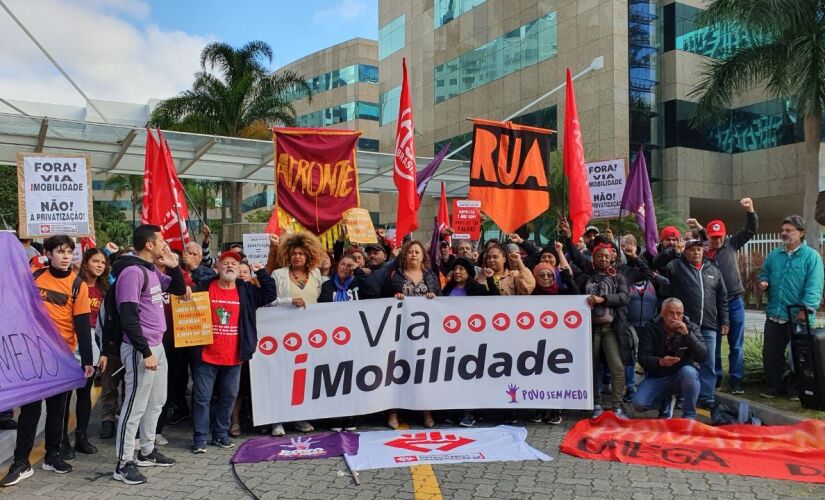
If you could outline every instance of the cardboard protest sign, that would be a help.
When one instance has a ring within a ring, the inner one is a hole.
[[[174,331],[174,347],[185,347],[213,344],[212,315],[210,301],[208,292],[198,292],[192,294],[192,300],[186,301],[179,296],[171,295],[171,301]]]
[[[91,236],[94,232],[91,187],[92,182],[91,159],[90,155],[63,155],[36,153],[17,153],[18,178],[19,236],[23,238],[48,237],[54,234],[64,234],[72,236]]]
[[[616,218],[620,216],[620,207],[626,183],[626,162],[624,158],[585,163],[588,182],[592,199],[592,219],[601,219]]]
[[[529,408],[592,409],[592,356],[589,309],[583,296],[442,297],[430,300],[421,297],[315,304],[306,308],[261,308],[257,310],[258,348],[250,363],[254,425],[372,413],[394,408],[425,410],[480,408],[524,409]]]
[[[462,239],[477,240],[480,238],[481,224],[481,215],[480,217],[481,202],[476,200],[453,200],[452,228],[453,232],[452,239]]]
[[[361,243],[366,244],[378,242],[374,227],[368,210],[361,208],[353,208],[344,213],[344,223],[346,227],[349,241],[353,243]]]
[[[243,235],[243,250],[248,262],[251,264],[259,263],[257,264],[265,265],[267,261],[269,253],[270,245],[269,235],[265,233],[252,233]]]

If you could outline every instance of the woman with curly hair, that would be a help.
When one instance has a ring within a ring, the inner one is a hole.
[[[401,300],[408,296],[423,296],[431,299],[442,294],[439,278],[430,268],[429,256],[422,243],[418,241],[409,241],[401,247],[398,258],[394,261],[394,266],[390,280],[390,289],[394,297]],[[388,416],[388,427],[395,429],[399,425],[396,411],[391,411]],[[423,411],[424,426],[430,428],[435,425],[430,411]]]
[[[307,232],[300,232],[287,235],[280,239],[278,247],[278,260],[285,263],[284,267],[275,270],[272,275],[276,283],[277,300],[271,305],[301,307],[317,303],[323,281],[319,268],[325,252],[319,238]],[[314,432],[314,428],[308,421],[300,421],[295,423],[295,428],[301,432]],[[273,425],[272,436],[282,436],[286,433],[281,423]]]

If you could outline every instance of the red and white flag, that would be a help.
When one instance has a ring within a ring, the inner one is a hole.
[[[402,59],[403,78],[400,96],[400,104],[397,125],[393,180],[399,194],[396,224],[396,244],[401,245],[405,236],[418,228],[418,212],[419,200],[416,189],[416,160],[414,138],[414,124],[409,87],[406,60]]]
[[[161,227],[164,238],[171,248],[182,251],[185,244],[190,241],[186,222],[189,218],[188,209],[185,201],[183,188],[177,174],[170,150],[159,129],[157,142],[147,128],[147,139],[144,181],[143,207],[141,218],[142,224],[155,224]]]
[[[438,230],[441,235],[447,233],[450,228],[450,219],[448,206],[447,202],[445,186],[444,182],[441,182],[441,194],[437,219]],[[452,240],[448,233],[445,238],[452,246]]]

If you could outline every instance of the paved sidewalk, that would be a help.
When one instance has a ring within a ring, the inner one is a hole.
[[[798,497],[825,498],[825,485],[819,485],[728,475],[721,475],[580,459],[560,454],[557,447],[572,423],[569,417],[563,426],[556,427],[540,424],[528,424],[530,444],[554,457],[554,461],[546,463],[536,461],[483,464],[436,465],[432,469],[443,499],[537,499],[604,498],[608,499],[685,498],[703,499],[708,498],[764,499]],[[210,447],[206,455],[192,455],[188,448],[191,439],[189,422],[167,428],[164,433],[171,443],[160,451],[179,461],[175,467],[142,469],[150,482],[137,486],[127,486],[111,479],[114,462],[113,440],[102,441],[96,437],[98,429],[95,411],[92,440],[100,449],[100,454],[89,456],[79,455],[72,463],[76,469],[69,475],[60,475],[42,470],[38,462],[33,477],[1,493],[9,498],[44,498],[66,500],[108,498],[242,499],[250,497],[235,480],[229,460],[233,451]],[[410,467],[361,472],[361,486],[354,485],[343,459],[333,459],[237,465],[237,473],[259,498],[322,499],[383,499],[442,498],[423,487],[414,488]],[[418,485],[426,470],[416,472]]]

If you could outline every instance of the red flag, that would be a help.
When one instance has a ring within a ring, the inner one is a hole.
[[[183,188],[177,175],[171,152],[159,129],[157,143],[149,130],[147,140],[145,167],[144,195],[143,199],[142,224],[156,224],[160,226],[165,240],[174,249],[182,251],[185,244],[189,242],[189,236],[186,222],[189,216],[187,206],[185,202]]]
[[[96,248],[96,241],[93,235],[88,237],[80,237],[80,241],[81,250],[84,254],[87,249]]]
[[[393,180],[399,194],[396,225],[396,244],[400,245],[406,235],[418,228],[418,209],[419,201],[416,189],[416,164],[414,138],[414,125],[409,88],[406,60],[402,59],[403,76],[396,136],[396,143]]]
[[[266,227],[265,232],[269,234],[275,234],[280,236],[282,232],[279,225],[278,214],[278,208],[277,204],[273,207],[273,211],[271,216]]]
[[[581,130],[576,106],[573,82],[569,68],[567,74],[563,158],[564,172],[569,184],[569,203],[568,208],[572,226],[572,239],[575,243],[582,234],[592,215],[592,204],[590,192],[585,170],[585,158]]]
[[[441,195],[437,219],[438,230],[439,234],[444,234],[450,229],[449,213],[446,195],[445,184],[441,181]],[[449,235],[445,239],[451,243],[451,239]]]

